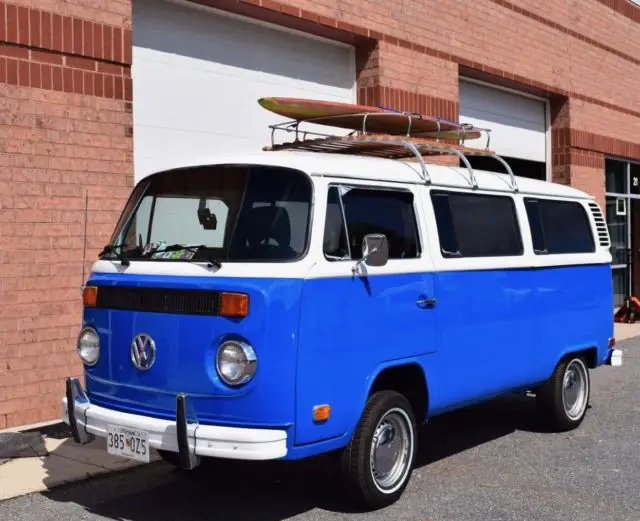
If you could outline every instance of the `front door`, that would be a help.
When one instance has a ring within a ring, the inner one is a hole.
[[[315,200],[320,208],[315,215],[323,220],[324,227],[318,227],[318,261],[308,275],[303,290],[296,390],[296,444],[305,444],[338,437],[349,432],[357,423],[374,377],[385,366],[403,359],[410,359],[419,363],[436,351],[436,331],[435,310],[427,301],[434,298],[434,282],[430,259],[419,231],[418,222],[424,222],[415,192],[408,189],[352,184],[329,183],[315,192],[325,194],[324,201]],[[364,266],[362,274],[351,271],[362,256],[362,238],[369,233],[384,233],[389,242],[389,261],[382,267]],[[313,406],[329,404],[332,410],[330,421],[315,424],[312,416]]]

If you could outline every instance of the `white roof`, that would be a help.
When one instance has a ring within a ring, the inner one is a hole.
[[[187,161],[179,161],[172,165],[167,165],[167,169],[180,168],[203,165],[226,164],[256,164],[286,167],[300,170],[310,175],[320,175],[376,181],[387,181],[422,184],[421,167],[417,162],[413,162],[354,155],[291,151],[220,154],[194,158]],[[514,172],[520,193],[584,199],[594,199],[591,195],[566,185],[541,181],[520,177]],[[469,173],[465,167],[457,167],[426,164],[432,186],[439,186],[455,188],[470,188]],[[473,170],[480,190],[512,192],[509,175],[481,170]]]

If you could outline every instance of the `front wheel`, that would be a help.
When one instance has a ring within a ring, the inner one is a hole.
[[[349,444],[342,453],[341,458],[342,475],[345,479],[350,500],[367,509],[377,509],[394,503],[402,494],[408,483],[414,463],[417,443],[416,436],[416,424],[411,405],[403,395],[393,391],[382,391],[376,393],[369,398],[360,422]]]
[[[582,423],[587,411],[590,395],[590,380],[588,368],[583,357],[573,356],[565,359],[559,363],[551,377],[537,393],[537,401],[540,408],[545,414],[546,419],[552,428],[559,431],[568,431],[576,428]]]

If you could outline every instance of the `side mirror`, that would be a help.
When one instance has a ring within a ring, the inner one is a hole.
[[[389,251],[387,237],[383,234],[368,234],[363,239],[363,246],[362,244],[363,255],[362,259],[357,262],[353,269],[354,274],[358,271],[359,267],[363,264],[370,266],[380,267],[386,265],[389,258]]]

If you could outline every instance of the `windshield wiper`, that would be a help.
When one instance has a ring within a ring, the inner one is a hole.
[[[149,254],[152,256],[158,253],[161,253],[173,251],[184,250],[193,252],[195,257],[199,250],[203,248],[208,248],[204,245],[188,245],[188,246],[177,244],[173,244],[153,251]],[[209,255],[205,255],[204,260],[208,263],[208,267],[212,267],[221,268],[221,262],[216,258]],[[172,259],[188,262],[197,262],[200,260],[191,258],[192,259]]]
[[[99,258],[109,253],[112,253],[116,255],[118,260],[120,260],[122,266],[130,266],[130,261],[125,257],[122,249],[126,244],[120,244],[118,245],[106,245],[103,249],[98,255]]]

